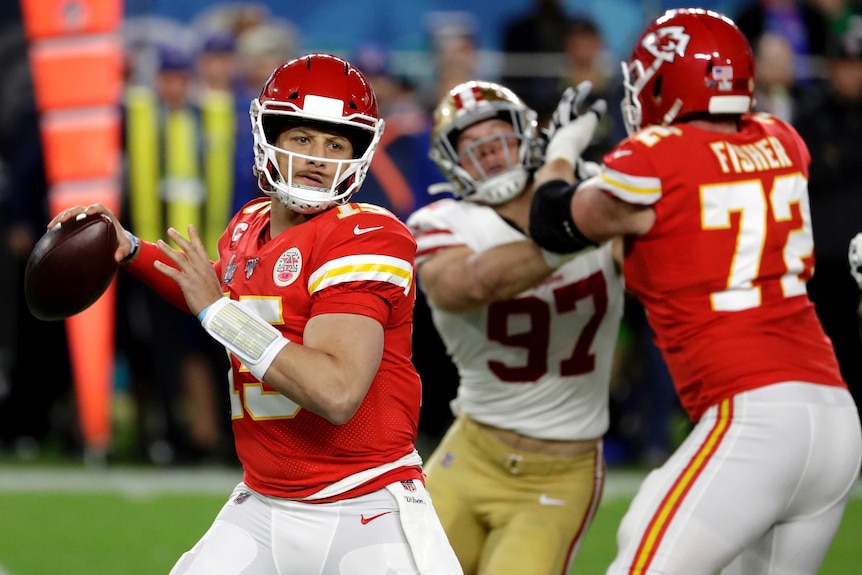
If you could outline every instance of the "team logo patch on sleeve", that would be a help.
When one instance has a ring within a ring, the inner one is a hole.
[[[273,269],[273,279],[275,284],[280,287],[285,287],[293,283],[299,275],[302,267],[302,258],[301,253],[298,248],[292,247],[281,254],[278,259]]]

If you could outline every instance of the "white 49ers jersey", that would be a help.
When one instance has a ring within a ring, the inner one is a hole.
[[[623,309],[624,283],[613,262],[612,245],[608,243],[567,263],[541,284],[508,299],[465,313],[453,313],[431,306],[434,324],[459,371],[460,383],[452,410],[466,413],[479,422],[541,439],[574,440],[601,437],[609,425],[608,401],[610,370]],[[406,222],[417,240],[416,268],[441,249],[465,245],[478,252],[503,244],[525,240],[525,235],[507,223],[492,208],[468,202],[446,199],[419,209]]]

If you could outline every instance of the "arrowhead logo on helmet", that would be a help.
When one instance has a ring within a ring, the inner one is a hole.
[[[648,27],[637,41],[630,60],[622,64],[623,81],[626,94],[622,104],[623,116],[629,135],[648,125],[669,125],[691,114],[742,114],[750,111],[753,104],[754,76],[754,56],[749,42],[731,19],[717,12],[696,8],[668,10]]]
[[[687,47],[691,37],[685,33],[685,28],[681,26],[669,26],[661,28],[654,32],[645,36],[642,42],[643,47],[657,58],[661,59],[668,62],[673,62],[677,55],[684,56]]]

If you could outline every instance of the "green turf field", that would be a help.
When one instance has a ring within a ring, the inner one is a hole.
[[[204,533],[239,477],[237,470],[183,471],[131,470],[90,470],[79,468],[16,468],[0,470],[0,575],[166,575],[178,557]],[[642,475],[611,471],[603,504],[571,573],[589,575],[602,574],[613,556],[615,530]],[[858,573],[862,557],[862,488],[862,482],[857,487],[839,532],[820,573],[824,575],[847,575]]]

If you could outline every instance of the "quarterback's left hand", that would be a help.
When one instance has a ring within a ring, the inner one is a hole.
[[[173,262],[173,267],[160,260],[154,261],[154,267],[177,283],[182,290],[191,313],[196,316],[210,305],[223,297],[223,290],[198,233],[193,224],[187,227],[189,238],[185,237],[172,227],[167,230],[169,237],[180,249],[174,249],[161,239],[157,241],[157,246],[162,253]]]
[[[860,289],[862,289],[862,233],[858,233],[850,242],[848,255],[851,274],[858,284]]]

